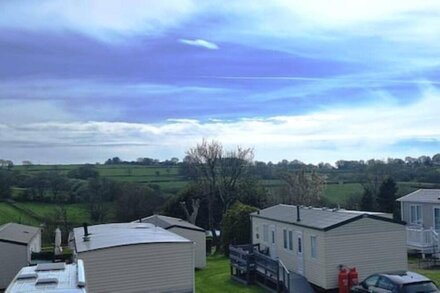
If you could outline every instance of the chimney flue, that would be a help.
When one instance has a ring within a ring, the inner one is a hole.
[[[88,225],[87,223],[83,223],[84,234],[83,237],[83,241],[89,241]]]
[[[298,205],[296,206],[297,210],[297,222],[300,222],[301,221],[300,214],[300,206]]]

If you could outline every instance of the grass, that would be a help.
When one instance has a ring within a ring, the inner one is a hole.
[[[196,292],[235,292],[237,293],[266,292],[257,286],[246,286],[230,279],[229,261],[226,257],[218,256],[209,256],[207,259],[207,267],[204,269],[196,272]],[[413,257],[409,257],[408,262],[408,266],[409,270],[419,273],[433,280],[436,284],[440,285],[440,269],[418,269],[418,259]]]
[[[363,190],[362,184],[358,183],[345,183],[343,184],[327,184],[325,189],[324,192],[324,197],[330,201],[336,203],[342,204],[351,196],[355,194],[362,194]]]
[[[16,209],[12,207],[6,203],[0,202],[0,225],[9,222],[16,222],[20,223],[33,225],[37,225],[41,224],[40,222],[27,213],[23,211]],[[58,206],[56,204],[42,203],[25,202],[15,203],[19,207],[30,210],[39,216],[44,218],[50,215],[54,214],[55,210]],[[83,204],[71,204],[67,206],[68,218],[69,222],[77,223],[90,222],[89,212],[88,214],[87,207]]]
[[[175,166],[153,166],[131,165],[112,165],[98,164],[94,165],[101,176],[114,180],[125,182],[130,182],[144,184],[157,184],[165,194],[176,193],[189,182],[185,177],[179,174],[179,167]],[[363,192],[363,186],[359,183],[345,183],[343,184],[327,184],[324,193],[324,197],[332,203],[342,205],[353,195],[361,196]],[[82,165],[41,165],[23,166],[17,165],[12,169],[25,173],[35,174],[39,172],[48,171],[58,172],[61,174],[65,174],[70,170],[77,168]],[[398,182],[398,195],[399,197],[421,188],[431,188],[435,185],[428,183],[406,182]],[[283,184],[282,180],[276,179],[271,180],[261,180],[261,184],[272,193],[277,193],[279,187]],[[338,171],[334,173],[342,177],[341,182],[354,176],[348,171]],[[23,189],[13,188],[13,195],[14,197],[23,192]]]
[[[69,222],[80,223],[86,222],[90,222],[90,218],[89,213],[85,204],[70,204],[66,206],[67,208],[67,213]],[[54,204],[42,203],[26,202],[16,203],[17,206],[25,208],[30,210],[42,217],[53,214],[58,205]]]
[[[207,267],[204,269],[196,272],[196,292],[208,293],[215,292],[225,292],[244,293],[261,292],[265,292],[265,291],[256,286],[247,286],[231,280],[230,276],[229,261],[226,257],[218,256],[208,256],[207,259]]]
[[[22,223],[23,224],[38,225],[39,223],[34,219],[28,215],[17,210],[12,207],[6,203],[2,202],[0,202],[0,225],[10,222]]]
[[[427,277],[433,281],[439,286],[440,284],[440,269],[422,269],[418,268],[418,258],[414,257],[409,257],[408,260],[408,267],[410,271],[413,271],[423,275]]]

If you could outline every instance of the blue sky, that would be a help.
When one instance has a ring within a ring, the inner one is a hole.
[[[130,160],[140,157],[168,158],[174,156],[182,158],[186,149],[205,138],[219,140],[229,147],[240,145],[254,148],[256,160],[298,159],[308,162],[333,162],[339,159],[360,159],[432,155],[440,151],[440,3],[436,1],[351,1],[283,1],[235,1],[226,5],[224,1],[171,0],[167,1],[51,1],[11,1],[0,1],[0,157],[18,162],[25,160],[43,163],[73,163],[102,161],[114,155]]]

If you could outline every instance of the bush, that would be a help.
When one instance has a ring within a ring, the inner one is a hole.
[[[229,254],[229,244],[245,244],[250,243],[251,239],[251,231],[250,233],[251,226],[250,217],[250,213],[258,211],[258,209],[252,206],[245,205],[237,201],[226,213],[224,216],[222,226],[222,245],[226,256]]]

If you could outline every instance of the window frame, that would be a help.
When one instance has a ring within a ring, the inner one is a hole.
[[[293,251],[293,232],[294,231],[290,230],[288,232],[288,249],[289,251]]]
[[[283,248],[286,250],[288,250],[288,233],[287,229],[283,229]]]
[[[267,243],[269,242],[269,225],[267,224],[263,224],[263,241]]]
[[[415,225],[421,225],[423,224],[423,220],[422,205],[420,204],[410,204],[409,212],[410,224]],[[413,216],[413,207],[414,209],[414,219]]]
[[[318,240],[316,235],[311,235],[310,238],[310,255],[312,259],[317,259],[318,257]]]

